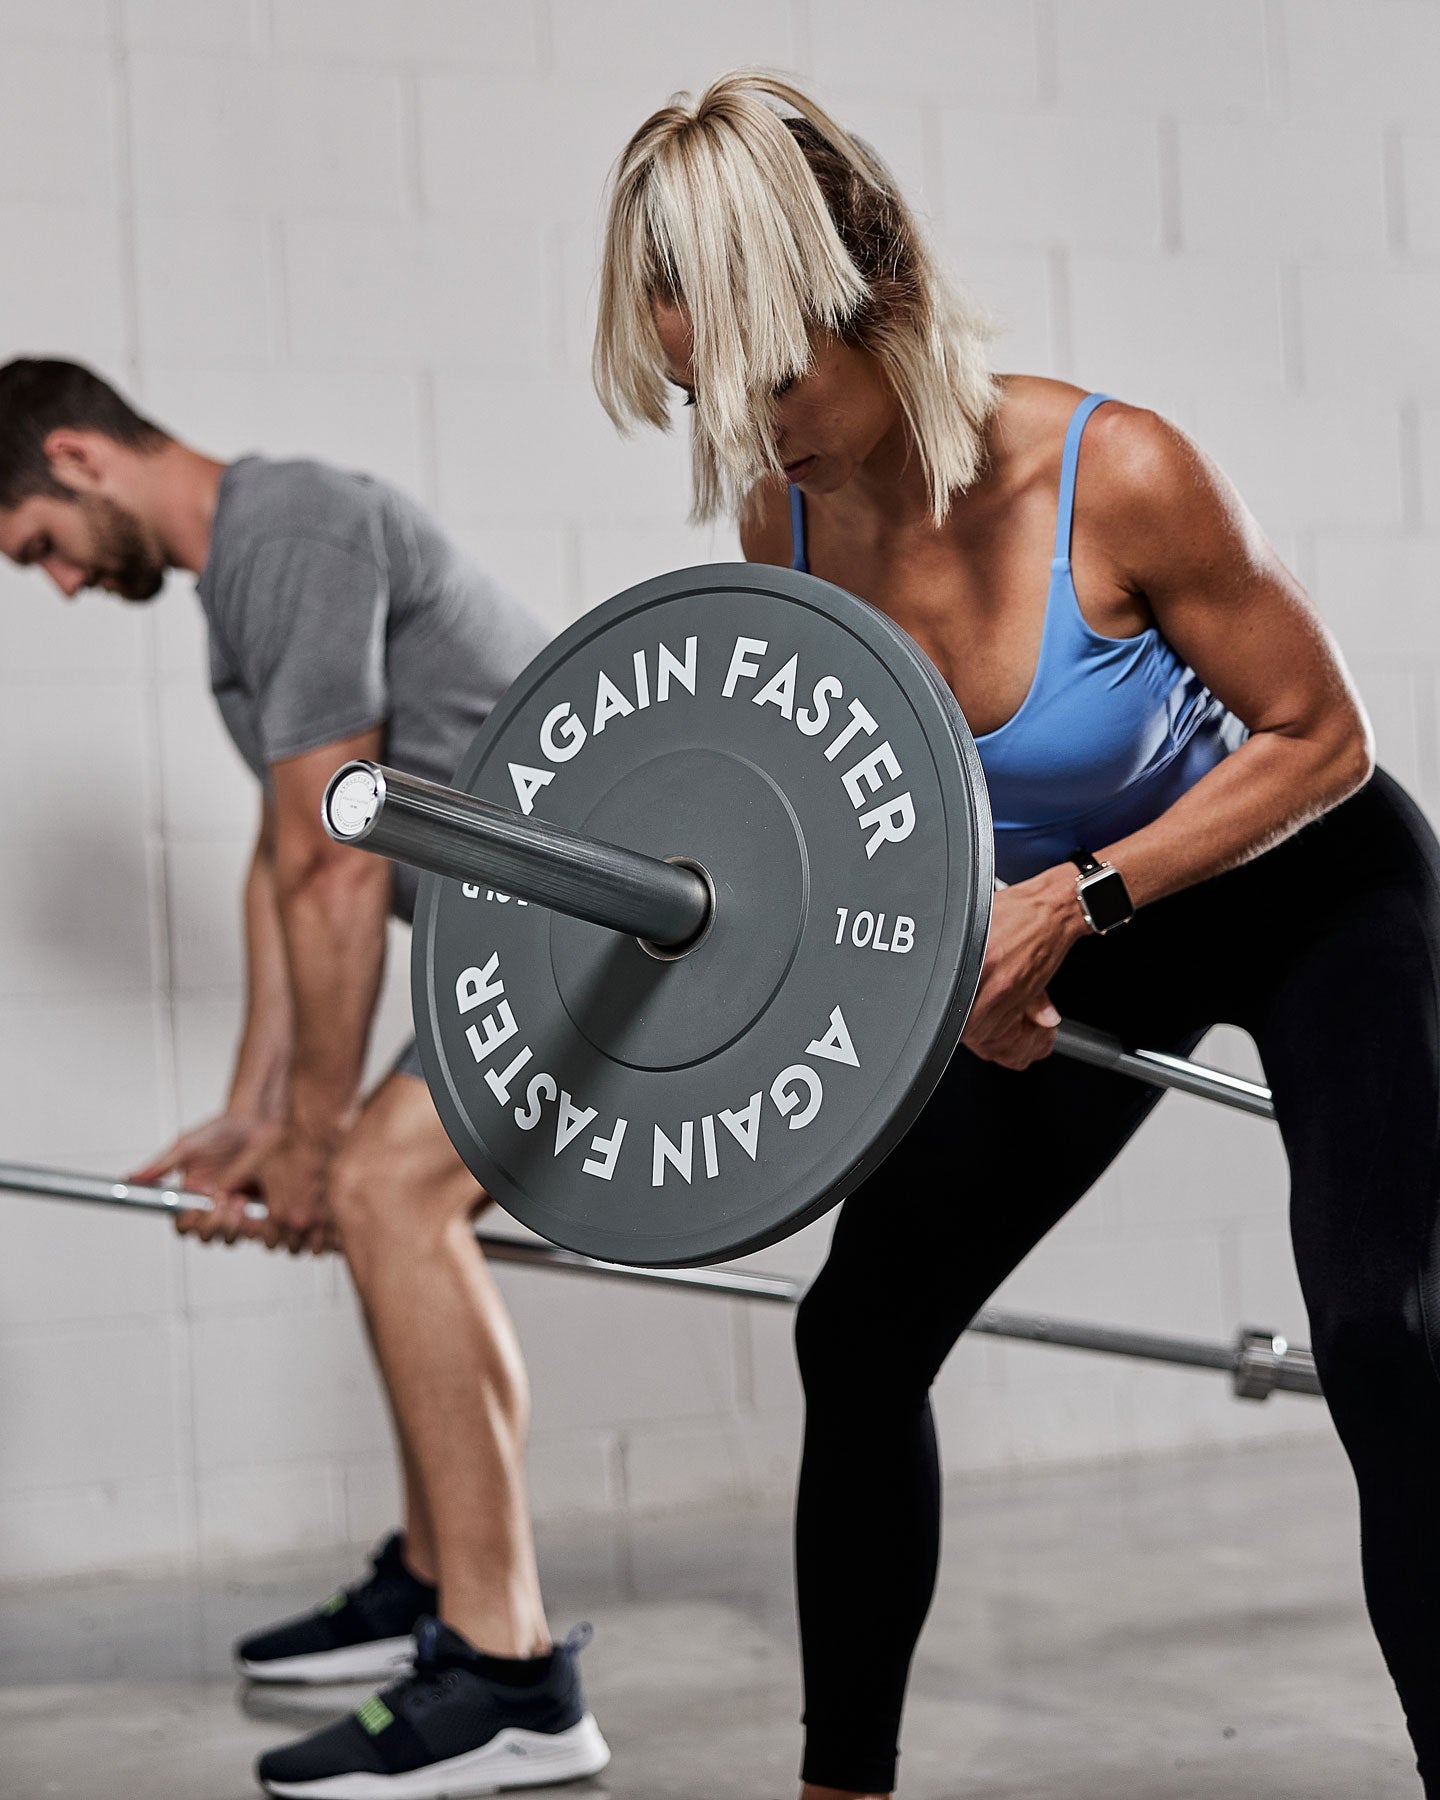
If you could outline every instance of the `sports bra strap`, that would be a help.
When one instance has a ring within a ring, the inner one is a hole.
[[[791,485],[789,495],[792,542],[792,559],[790,567],[795,570],[808,573],[809,569],[806,545],[806,524],[804,495],[799,487]]]
[[[1053,565],[1057,569],[1066,567],[1069,561],[1076,475],[1081,436],[1086,422],[1095,409],[1111,397],[1102,393],[1090,393],[1076,406],[1069,423],[1063,448]]]

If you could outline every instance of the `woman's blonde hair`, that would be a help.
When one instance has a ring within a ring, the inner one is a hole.
[[[812,365],[812,333],[830,333],[875,354],[901,405],[926,476],[935,521],[943,521],[953,494],[974,482],[983,461],[983,427],[997,400],[987,352],[992,324],[945,279],[884,164],[795,86],[767,72],[742,70],[719,77],[695,102],[683,94],[649,118],[632,137],[617,165],[606,230],[593,369],[600,400],[619,428],[670,424],[664,357],[654,318],[655,301],[685,309],[692,329],[696,409],[692,442],[695,519],[740,511],[758,479],[780,468],[772,440],[776,392]]]

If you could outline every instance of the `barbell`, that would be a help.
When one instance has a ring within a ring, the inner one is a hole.
[[[971,1321],[968,1330],[984,1335],[1226,1373],[1237,1398],[1261,1401],[1278,1391],[1317,1396],[1322,1392],[1312,1353],[1271,1331],[1243,1327],[1229,1343],[986,1308]],[[806,1283],[796,1276],[717,1267],[656,1269],[606,1263],[559,1248],[476,1229],[475,1237],[491,1260],[622,1282],[658,1286],[749,1302],[794,1305],[803,1297]],[[186,1210],[209,1210],[209,1197],[168,1186],[139,1184],[55,1168],[0,1162],[0,1189],[44,1198],[98,1205],[140,1214],[171,1216]],[[251,1216],[263,1217],[265,1208],[258,1200],[246,1207]]]
[[[875,1169],[921,1111],[956,1047],[980,978],[993,890],[993,846],[986,788],[974,744],[955,699],[921,650],[879,610],[814,576],[766,566],[718,565],[663,575],[598,606],[542,651],[493,710],[449,788],[368,761],[345,764],[327,786],[322,817],[331,836],[422,869],[411,962],[420,1060],[448,1133],[475,1176],[510,1213],[553,1244],[607,1263],[661,1268],[709,1263],[763,1247],[826,1211]],[[1267,1089],[1161,1052],[1131,1050],[1068,1021],[1056,1036],[1060,1054],[1273,1117]]]

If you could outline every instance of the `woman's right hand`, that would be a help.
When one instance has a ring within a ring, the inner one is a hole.
[[[182,1134],[166,1150],[126,1178],[138,1184],[157,1184],[172,1176],[185,1188],[211,1197],[210,1209],[189,1209],[176,1215],[176,1230],[208,1243],[217,1237],[232,1245],[240,1235],[256,1235],[256,1221],[246,1219],[245,1206],[259,1194],[258,1169],[282,1133],[279,1122],[249,1114],[226,1112]]]
[[[976,1055],[1017,1072],[1051,1053],[1061,1016],[1048,996],[1047,986],[1075,942],[1088,930],[1075,900],[1075,878],[1072,866],[1064,865],[1000,890],[995,897],[981,978],[961,1041]]]

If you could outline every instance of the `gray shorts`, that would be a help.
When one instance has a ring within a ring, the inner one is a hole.
[[[409,1075],[424,1080],[424,1074],[416,1040],[411,1038],[393,1063],[391,1073]]]

